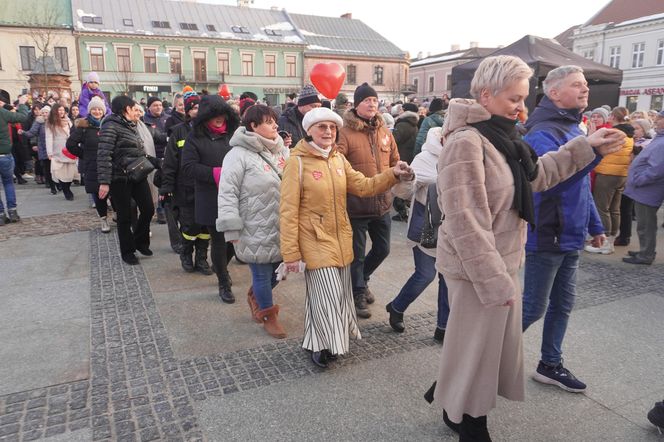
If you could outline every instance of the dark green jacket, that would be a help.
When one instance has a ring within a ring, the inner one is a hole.
[[[25,105],[19,105],[16,112],[12,112],[0,107],[0,154],[9,154],[12,150],[12,145],[8,128],[8,124],[21,123],[25,122],[27,120],[29,113],[29,108]]]

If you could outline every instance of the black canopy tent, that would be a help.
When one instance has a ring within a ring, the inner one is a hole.
[[[589,105],[590,109],[606,104],[617,107],[622,79],[622,71],[587,59],[565,48],[553,40],[527,35],[519,40],[490,54],[489,56],[502,55],[511,55],[520,57],[535,71],[530,83],[530,93],[526,103],[527,107],[532,111],[543,95],[542,83],[548,73],[555,68],[565,65],[576,65],[582,68],[590,89]],[[472,61],[454,67],[452,71],[452,97],[470,98],[470,84],[475,71],[483,58],[479,58]]]

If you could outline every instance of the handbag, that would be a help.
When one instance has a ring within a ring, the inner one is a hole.
[[[430,249],[432,248],[436,248],[437,244],[438,229],[442,222],[443,216],[437,202],[437,192],[436,183],[433,183],[428,186],[427,193],[427,202],[424,217],[424,221],[419,242],[422,247]]]
[[[155,170],[155,167],[152,163],[147,156],[143,156],[130,161],[128,165],[126,166],[125,171],[128,179],[133,182],[139,182],[146,179],[151,172]]]

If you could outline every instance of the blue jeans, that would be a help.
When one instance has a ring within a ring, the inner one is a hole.
[[[448,302],[448,290],[443,275],[437,272],[435,268],[435,257],[430,256],[425,253],[417,245],[413,247],[413,254],[415,266],[415,271],[402,288],[398,295],[392,302],[392,306],[394,310],[400,313],[405,312],[409,305],[418,298],[420,294],[424,291],[435,278],[438,273],[438,305],[437,327],[441,329],[446,329],[447,322],[450,310]]]
[[[542,317],[546,313],[544,321],[541,351],[541,361],[548,365],[555,366],[562,361],[562,344],[565,334],[570,314],[575,303],[576,277],[579,260],[579,251],[557,253],[547,252],[530,252],[526,254],[522,326],[524,332],[533,323]]]
[[[7,209],[16,209],[17,203],[15,189],[13,181],[14,175],[15,160],[11,154],[9,154],[0,156],[0,176],[4,189],[6,200]],[[4,213],[4,207],[2,199],[0,197],[0,212]]]
[[[390,242],[391,220],[389,212],[382,216],[373,218],[354,218],[350,220],[353,232],[353,245],[354,259],[351,265],[351,273],[353,292],[356,295],[363,292],[371,275],[389,254],[390,250]],[[366,241],[366,234],[368,233],[372,242],[372,247],[365,257]]]
[[[255,297],[260,310],[267,309],[273,305],[272,294],[272,290],[278,283],[275,271],[281,262],[275,263],[259,264],[249,263],[252,276],[252,286]]]

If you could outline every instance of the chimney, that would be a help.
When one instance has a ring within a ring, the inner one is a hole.
[[[478,46],[478,42],[474,41],[471,41],[470,44],[470,48],[477,48]]]
[[[339,17],[347,19],[352,19],[352,13],[348,12],[348,13],[343,14]]]
[[[420,50],[417,54],[417,59],[422,59],[423,57],[423,52],[421,51]]]
[[[254,3],[254,0],[237,0],[237,6],[240,7],[248,7]]]
[[[460,45],[458,44],[452,44],[451,47],[451,51],[456,51],[460,50]]]
[[[279,11],[279,7],[277,6],[271,6],[270,9],[272,11]]]

